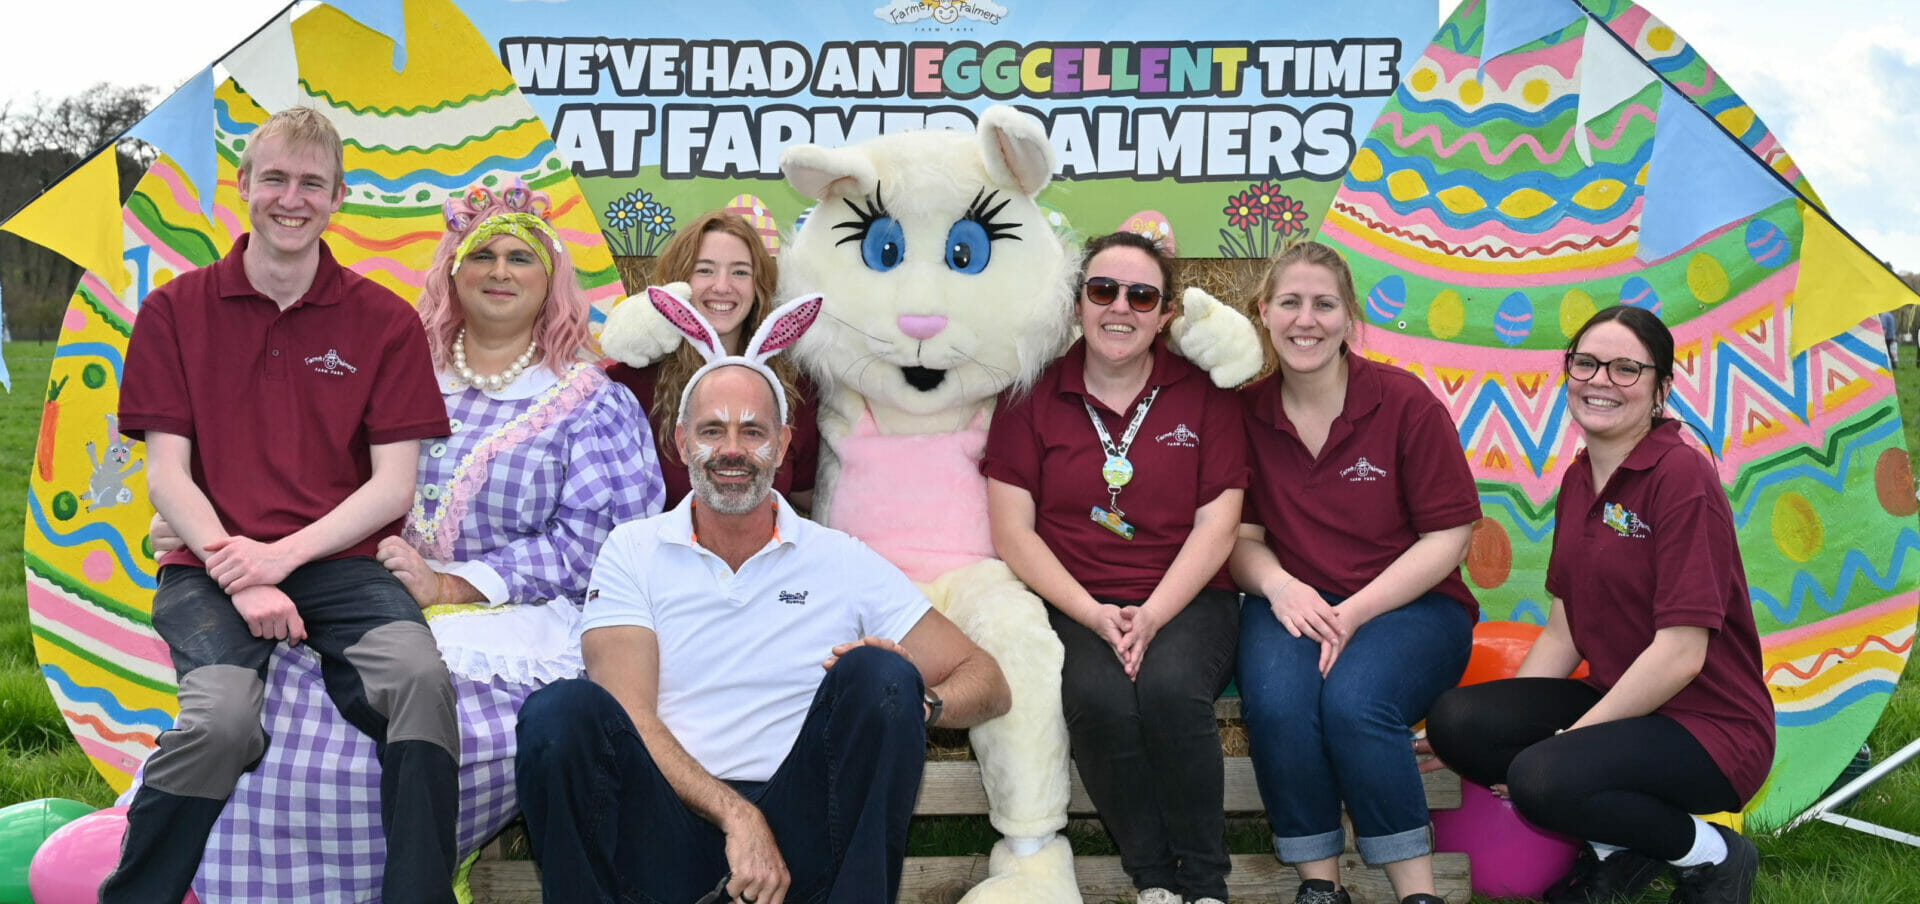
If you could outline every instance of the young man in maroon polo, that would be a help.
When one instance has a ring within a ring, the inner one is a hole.
[[[152,623],[169,645],[179,679],[180,717],[159,739],[132,804],[120,865],[101,888],[104,903],[180,901],[197,869],[209,832],[239,777],[270,743],[259,723],[265,666],[276,642],[309,643],[321,654],[328,691],[345,716],[376,741],[382,765],[382,816],[389,847],[382,894],[387,902],[451,902],[459,740],[451,685],[428,627],[406,589],[372,557],[379,539],[396,534],[413,492],[419,440],[449,433],[420,321],[405,301],[337,264],[320,236],[346,196],[341,139],[318,111],[296,107],[275,115],[254,132],[239,165],[239,193],[248,204],[252,228],[221,261],[173,280],[145,298],[129,347],[120,405],[120,429],[148,445],[150,498],[187,545],[162,557]]]

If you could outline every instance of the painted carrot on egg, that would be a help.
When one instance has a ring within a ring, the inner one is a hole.
[[[44,408],[36,454],[36,459],[39,475],[43,482],[50,482],[53,478],[53,464],[54,440],[57,430],[59,410],[58,399],[65,385],[70,377],[64,377],[50,386]]]

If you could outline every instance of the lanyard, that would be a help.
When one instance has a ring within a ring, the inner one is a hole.
[[[1157,386],[1136,405],[1135,412],[1126,430],[1117,446],[1098,415],[1089,402],[1083,399],[1083,404],[1095,429],[1106,457],[1101,471],[1110,493],[1110,503],[1114,516],[1122,515],[1117,503],[1118,492],[1132,479],[1134,467],[1126,456],[1143,422],[1161,387]]]

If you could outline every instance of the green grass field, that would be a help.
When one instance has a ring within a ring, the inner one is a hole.
[[[21,554],[27,479],[53,347],[51,343],[11,343],[3,348],[13,381],[13,393],[0,397],[0,806],[45,797],[67,797],[103,807],[114,795],[72,740],[38,670],[30,639]],[[1755,900],[1785,904],[1920,901],[1920,850],[1817,822],[1784,834],[1759,834],[1763,873]],[[1883,780],[1847,809],[1848,815],[1920,835],[1920,764],[1911,764]],[[1911,667],[1869,742],[1876,756],[1892,753],[1920,734],[1920,680]],[[977,820],[946,820],[917,828],[913,845],[915,854],[984,852],[993,839],[992,830]],[[1910,366],[1897,372],[1910,450],[1918,445],[1914,426],[1920,419],[1920,373]],[[1234,840],[1236,850],[1256,850],[1262,831],[1238,831]],[[1106,848],[1105,837],[1075,837],[1076,849]],[[1665,901],[1665,890],[1657,888],[1642,899],[1646,902]]]

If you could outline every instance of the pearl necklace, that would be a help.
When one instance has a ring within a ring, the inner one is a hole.
[[[468,366],[464,349],[465,330],[463,326],[456,336],[452,351],[454,368],[460,378],[468,384],[489,393],[496,393],[514,382],[531,363],[537,348],[537,341],[531,342],[525,351],[503,372],[491,375],[478,375]]]

